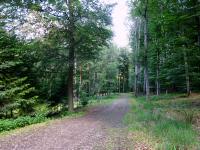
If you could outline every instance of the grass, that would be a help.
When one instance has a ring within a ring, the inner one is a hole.
[[[132,107],[131,111],[127,114],[125,118],[125,122],[129,127],[130,132],[135,133],[135,132],[139,135],[141,134],[145,136],[146,143],[154,149],[168,150],[187,149],[198,149],[199,148],[198,134],[195,130],[192,123],[195,117],[195,113],[189,113],[194,111],[200,114],[200,109],[191,106],[194,101],[198,101],[200,97],[192,98],[187,98],[182,94],[170,94],[166,95],[156,96],[151,97],[151,101],[145,101],[145,97],[136,98],[138,99],[132,98],[131,103]],[[143,142],[145,140],[140,138],[140,142]],[[139,137],[136,135],[134,141]]]
[[[117,94],[113,94],[99,98],[94,98],[90,99],[89,104],[89,106],[92,106],[105,105],[111,104],[115,99],[119,97],[119,95]]]

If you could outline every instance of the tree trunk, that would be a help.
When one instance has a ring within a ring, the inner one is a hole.
[[[200,15],[198,18],[197,16],[198,28],[198,45],[200,49]]]
[[[134,87],[135,97],[139,96],[138,95],[138,65],[136,63],[135,68],[135,76]]]
[[[123,77],[123,93],[125,93],[125,77]]]
[[[68,103],[69,111],[72,112],[74,108],[73,99],[73,87],[74,83],[73,85],[74,70],[73,57],[74,59],[74,51],[71,51],[73,49],[71,49],[69,55],[69,61],[70,59],[69,64],[68,79]]]
[[[88,96],[90,96],[91,92],[91,88],[90,85],[91,87],[90,78],[90,64],[88,64]]]
[[[197,36],[199,37],[197,37],[199,49],[200,47],[200,16],[198,16],[196,17],[197,23],[197,29],[198,35]],[[197,1],[196,2],[196,6],[197,6],[199,5],[200,1],[200,0],[199,0]],[[196,14],[198,12],[198,8],[199,8],[198,6],[196,10]]]
[[[121,77],[119,75],[119,93],[121,93]]]
[[[68,107],[70,112],[72,112],[74,109],[73,94],[74,96],[73,92],[73,88],[74,84],[73,83],[74,75],[74,71],[75,55],[75,40],[74,36],[75,28],[74,11],[74,9],[73,0],[66,0],[66,3],[68,7],[69,13],[69,24],[68,28],[67,32],[68,30],[69,42],[69,55],[68,66],[69,64],[68,73],[68,82],[67,80],[68,84],[67,83],[68,87]]]
[[[186,88],[187,96],[191,95],[190,94],[190,85],[189,72],[189,68],[187,54],[185,48],[185,46],[183,51],[184,53],[184,60],[185,72],[186,84]]]
[[[82,65],[80,65],[80,88],[82,84]]]
[[[145,72],[145,68],[143,71],[143,81],[144,79],[143,84],[143,92],[145,96],[146,94],[146,83]]]
[[[134,88],[135,96],[137,97],[139,92],[138,81],[140,70],[138,57],[139,57],[140,46],[140,42],[141,34],[140,35],[141,29],[141,22],[140,18],[138,22],[137,20],[136,31],[136,36],[135,34],[136,38],[136,39],[135,43],[136,41],[135,56],[135,75]]]
[[[157,51],[157,61],[156,74],[156,92],[157,96],[160,95],[160,81],[159,77],[160,73],[160,52],[158,48]]]
[[[144,72],[145,84],[146,96],[146,100],[149,100],[150,90],[149,85],[149,81],[148,66],[148,61],[147,57],[148,51],[148,17],[147,13],[148,9],[147,11],[148,5],[148,0],[146,0],[145,3],[145,8],[144,23],[144,60],[145,58],[144,62],[145,60]]]

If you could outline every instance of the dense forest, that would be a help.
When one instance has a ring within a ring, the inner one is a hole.
[[[104,5],[96,1],[46,1],[42,2],[38,1],[30,1],[24,2],[19,0],[10,2],[6,1],[1,2],[1,53],[0,58],[1,62],[0,69],[1,67],[0,106],[1,118],[10,118],[22,115],[27,115],[34,114],[34,108],[39,104],[47,103],[49,107],[54,107],[62,105],[62,108],[66,108],[70,111],[73,111],[75,103],[79,101],[86,106],[88,97],[100,96],[115,92],[129,92],[128,83],[129,67],[128,54],[125,49],[119,48],[111,44],[112,31],[111,30],[111,12],[114,5]]]
[[[46,118],[66,113],[73,112],[89,104],[91,100],[98,100],[119,93],[129,93],[136,98],[142,99],[141,110],[143,105],[151,108],[152,115],[157,106],[153,104],[153,100],[169,94],[185,94],[181,97],[189,98],[194,93],[198,94],[200,90],[200,0],[179,0],[175,1],[163,0],[128,0],[127,4],[129,8],[129,17],[128,21],[130,26],[129,47],[119,47],[111,41],[114,35],[112,28],[112,12],[117,3],[106,4],[98,0],[1,0],[0,3],[0,132],[35,123],[43,122]],[[199,108],[200,104],[195,101],[195,112]],[[143,102],[143,96],[145,96],[145,102]],[[189,118],[191,124],[193,118]]]
[[[134,89],[136,97],[141,93],[146,93],[148,99],[149,95],[153,93],[158,95],[162,92],[186,92],[188,97],[192,91],[198,91],[200,83],[199,73],[200,37],[200,10],[199,1],[194,0],[188,1],[183,0],[177,1],[168,1],[146,0],[135,0],[130,3],[131,7],[131,15],[133,22],[131,36],[131,46],[133,50],[133,60],[135,68],[135,74]]]

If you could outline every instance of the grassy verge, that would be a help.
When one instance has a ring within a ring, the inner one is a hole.
[[[166,95],[156,96],[151,97],[151,101],[146,101],[144,97],[136,98],[138,99],[132,98],[131,103],[132,107],[130,112],[126,115],[125,120],[129,127],[130,133],[131,138],[139,143],[145,143],[149,147],[153,149],[169,150],[186,149],[196,149],[200,148],[199,146],[198,135],[197,131],[195,131],[193,124],[194,124],[196,115],[200,113],[200,108],[192,104],[199,102],[199,97],[193,97],[187,98],[182,94],[170,94]]]

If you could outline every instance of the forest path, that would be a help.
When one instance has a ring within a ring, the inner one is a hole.
[[[66,119],[58,120],[47,125],[36,129],[32,129],[29,131],[16,134],[1,138],[0,139],[0,149],[3,150],[108,150],[130,150],[134,148],[131,146],[131,142],[127,140],[127,134],[128,132],[125,125],[123,123],[123,119],[124,115],[128,112],[129,108],[129,99],[127,95],[123,95],[111,104],[103,106],[98,106],[90,110],[90,112],[85,116],[79,118],[71,119]]]

